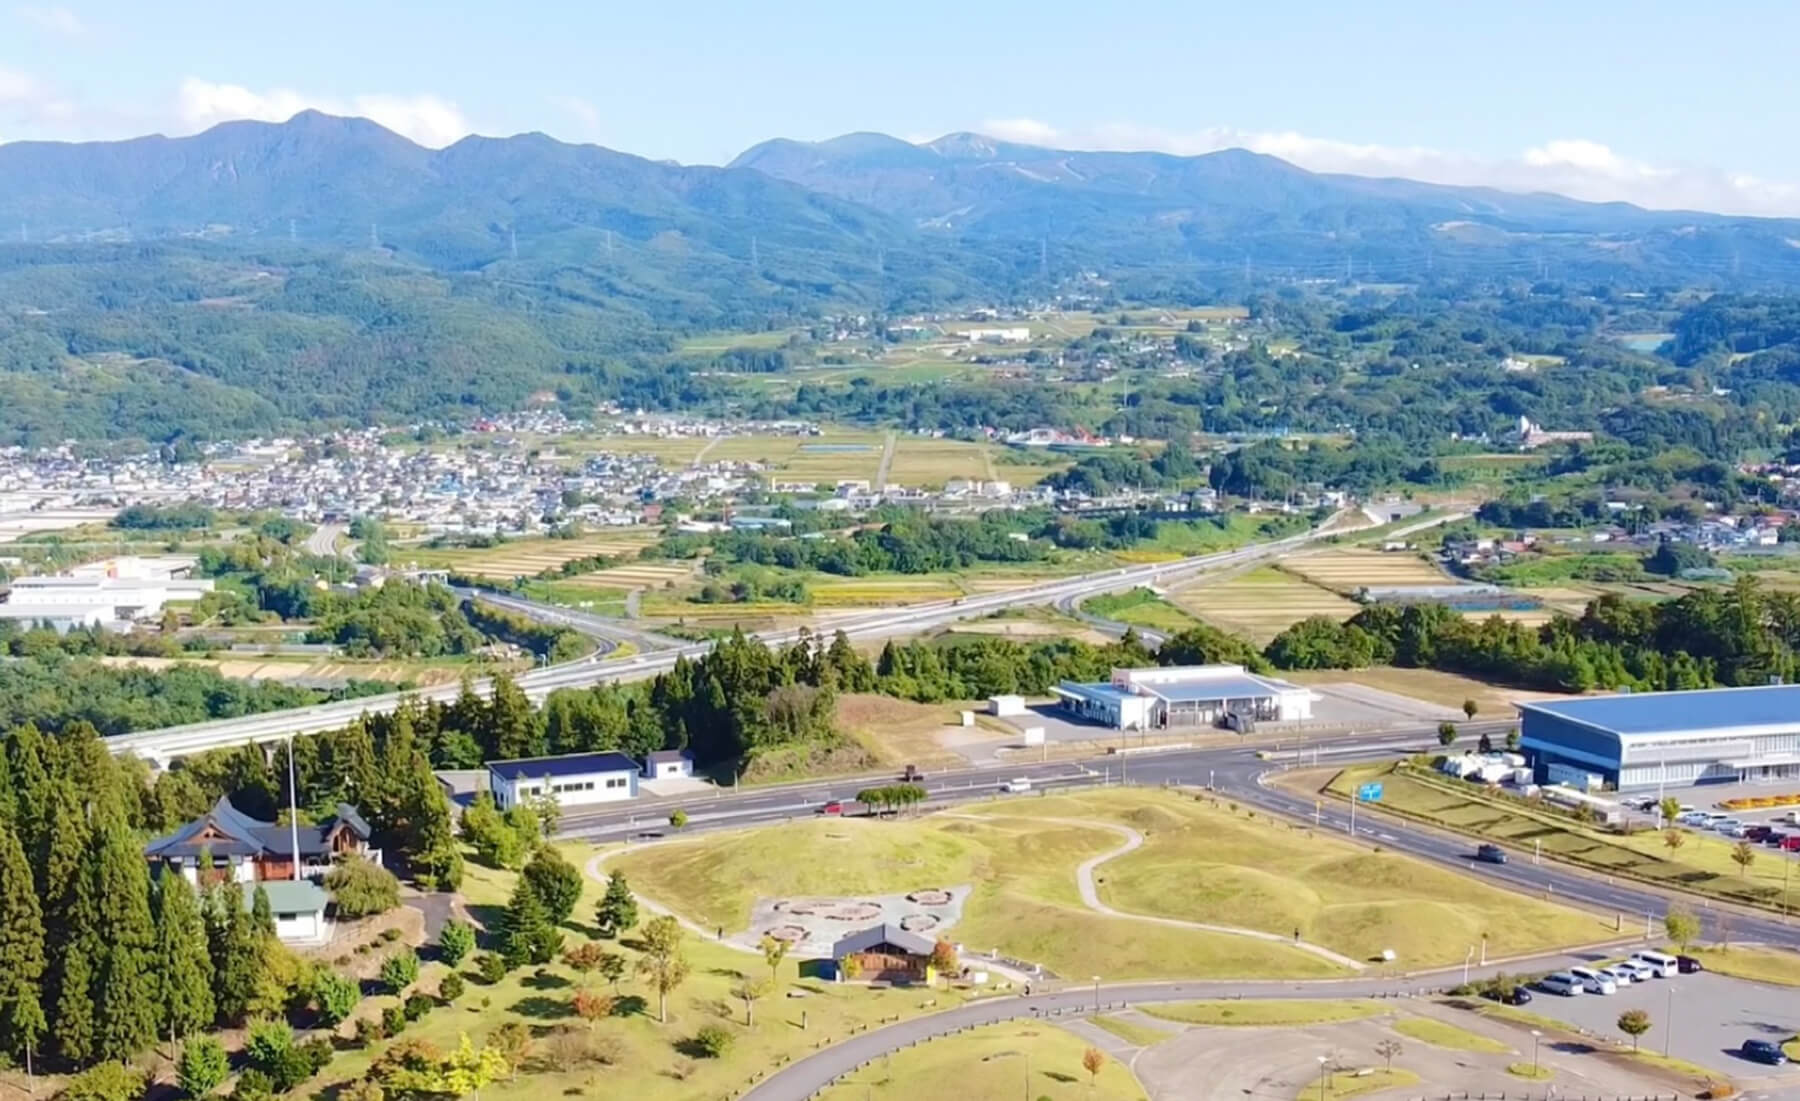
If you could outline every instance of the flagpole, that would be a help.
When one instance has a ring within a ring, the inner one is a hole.
[[[290,797],[290,834],[292,865],[292,879],[297,882],[301,879],[300,866],[300,856],[298,843],[296,770],[294,760],[295,738],[290,734],[287,742]]]

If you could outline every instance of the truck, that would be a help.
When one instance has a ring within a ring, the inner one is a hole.
[[[816,814],[823,816],[852,817],[870,816],[874,813],[873,806],[857,800],[829,800],[817,809]]]
[[[918,782],[923,780],[923,774],[919,767],[915,764],[907,764],[904,769],[900,780],[906,782]]]

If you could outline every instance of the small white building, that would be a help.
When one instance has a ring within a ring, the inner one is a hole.
[[[643,771],[644,779],[654,780],[678,778],[688,779],[693,777],[693,761],[691,755],[682,750],[659,750],[648,754]]]
[[[989,698],[989,710],[992,715],[1003,717],[1021,716],[1027,713],[1026,703],[1024,697],[1017,695],[997,695]]]
[[[14,622],[27,629],[42,626],[63,634],[76,629],[103,627],[114,621],[105,608],[89,604],[64,605],[48,604],[24,604],[0,603],[0,621]]]
[[[565,807],[629,800],[637,795],[640,770],[636,762],[626,754],[611,752],[541,757],[492,762],[488,764],[490,790],[498,807],[505,810],[525,800],[548,797]]]
[[[274,919],[276,937],[284,943],[319,943],[328,939],[328,927],[325,914],[329,900],[327,892],[317,884],[304,880],[272,880],[240,884],[246,911],[253,910],[255,893],[260,887],[267,896]]]

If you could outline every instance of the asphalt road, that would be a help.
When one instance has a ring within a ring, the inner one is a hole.
[[[338,552],[338,541],[347,529],[343,525],[331,524],[319,524],[303,543],[303,548],[308,554],[320,557],[335,557]]]

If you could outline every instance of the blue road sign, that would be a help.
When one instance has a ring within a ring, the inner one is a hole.
[[[1372,802],[1379,801],[1382,797],[1384,788],[1382,782],[1372,782],[1360,785],[1357,790],[1357,800],[1364,802]]]

